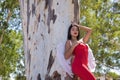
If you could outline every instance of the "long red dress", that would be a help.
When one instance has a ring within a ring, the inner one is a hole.
[[[75,56],[74,60],[72,64],[72,70],[75,75],[79,76],[81,80],[96,80],[94,76],[90,71],[87,66],[88,62],[88,49],[87,45],[83,43],[79,43],[75,48],[73,52],[73,53]]]

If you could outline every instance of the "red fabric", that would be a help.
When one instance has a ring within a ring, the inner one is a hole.
[[[72,64],[72,70],[75,75],[79,76],[81,80],[96,80],[94,76],[90,71],[87,66],[88,62],[88,48],[86,44],[82,43],[81,43],[77,45],[74,50],[73,53],[75,56],[74,60]]]

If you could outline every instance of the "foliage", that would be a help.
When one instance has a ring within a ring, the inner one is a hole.
[[[24,63],[23,44],[22,34],[21,30],[21,26],[20,9],[18,0],[0,0],[0,76],[2,76],[3,80],[8,80],[8,78],[12,75],[14,77],[23,77],[25,73]],[[23,78],[22,80],[24,80]]]
[[[120,75],[115,74],[117,73],[112,72],[108,72],[107,75],[109,77],[111,77],[116,80],[116,79],[120,77]]]
[[[120,38],[120,25],[119,23],[120,19],[120,15],[113,12],[113,7],[114,3],[109,0],[81,0],[80,3],[80,12],[81,10],[80,17],[81,17],[80,21],[82,25],[85,25],[91,27],[93,29],[93,33],[92,35],[89,43],[91,47],[93,50],[95,57],[97,61],[97,67],[96,72],[104,73],[105,72],[109,71],[109,69],[120,69]]]
[[[12,19],[20,19],[19,14],[20,12],[19,12],[20,10],[19,10],[20,8],[19,8],[19,3],[18,0],[0,0],[0,29],[7,29],[8,27],[10,27],[9,20],[12,20]],[[17,24],[15,23],[15,20],[14,20],[14,22],[12,23]],[[14,3],[14,4],[13,3]],[[18,24],[18,23],[17,23]],[[15,27],[15,26],[14,27]],[[16,27],[17,27],[17,26]]]
[[[15,30],[5,30],[5,31],[2,42],[1,41],[0,48],[0,75],[4,78],[6,78],[10,76],[9,74],[15,71],[17,65],[18,63],[16,62],[20,60],[19,59],[22,52],[23,54],[22,48],[21,44],[22,46],[22,36],[20,32],[16,32]],[[1,29],[0,31],[1,33]]]

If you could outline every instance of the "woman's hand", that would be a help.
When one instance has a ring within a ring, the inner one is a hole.
[[[73,22],[71,22],[72,26],[78,26],[79,28],[79,25],[75,22],[71,21]]]
[[[72,56],[73,51],[75,47],[80,43],[77,41],[73,43],[72,42],[72,47],[70,44],[70,40],[67,40],[65,46],[65,54],[64,52],[65,59],[69,59],[70,56]]]

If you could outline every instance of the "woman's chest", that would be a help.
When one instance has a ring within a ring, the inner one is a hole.
[[[74,54],[79,53],[86,53],[86,52],[88,49],[86,44],[82,43],[78,44],[74,49],[73,53],[76,53]]]

